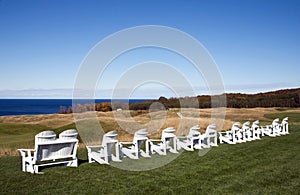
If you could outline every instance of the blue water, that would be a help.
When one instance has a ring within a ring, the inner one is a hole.
[[[72,99],[0,99],[0,116],[13,115],[25,115],[44,114],[48,114],[59,113],[60,110],[60,106],[64,106],[67,108],[72,105]],[[96,98],[95,103],[107,102],[111,102],[111,100],[109,99],[97,99]],[[140,102],[147,101],[144,99],[131,99],[130,98],[129,103]],[[128,102],[128,100],[113,100],[115,101],[124,102]],[[89,101],[81,101],[83,104]]]

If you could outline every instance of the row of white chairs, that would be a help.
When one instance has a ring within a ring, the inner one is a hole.
[[[103,164],[108,164],[112,161],[121,162],[123,158],[127,157],[133,159],[138,159],[141,157],[151,157],[152,154],[167,155],[168,152],[175,153],[182,149],[189,151],[197,149],[209,148],[214,146],[218,146],[217,139],[219,133],[219,143],[235,144],[259,139],[263,136],[267,136],[274,137],[289,134],[288,121],[288,117],[285,117],[280,124],[278,118],[273,121],[271,125],[263,126],[259,126],[259,121],[253,121],[251,128],[249,121],[245,122],[240,129],[241,123],[237,122],[233,124],[231,129],[227,131],[217,133],[215,124],[212,124],[207,127],[205,133],[201,134],[199,124],[189,129],[189,133],[184,136],[176,136],[175,132],[175,128],[171,127],[164,129],[160,139],[149,139],[147,129],[142,129],[135,132],[132,142],[119,142],[117,138],[118,134],[116,130],[104,134],[101,145],[97,146],[86,146],[88,153],[88,159],[89,163],[96,162]],[[25,172],[38,173],[40,166],[50,165],[63,163],[67,166],[77,167],[78,165],[76,156],[78,144],[78,132],[74,128],[60,133],[57,139],[54,131],[43,131],[35,136],[35,149],[19,149],[22,157],[22,170]]]
[[[208,126],[205,133],[201,134],[199,125],[193,126],[189,131],[188,135],[184,136],[175,136],[175,128],[169,127],[163,130],[162,133],[161,139],[149,139],[147,129],[142,129],[135,132],[134,137],[132,142],[119,142],[117,138],[118,135],[116,131],[111,131],[107,133],[103,136],[102,144],[98,146],[86,146],[88,153],[88,158],[90,163],[95,162],[102,164],[107,164],[111,161],[121,162],[123,158],[127,157],[133,159],[139,159],[139,157],[151,157],[152,154],[167,155],[168,152],[175,153],[182,149],[189,151],[193,151],[195,149],[209,148],[213,146],[217,146],[217,135],[216,126],[212,124]]]
[[[259,120],[257,120],[253,122],[251,128],[250,126],[250,122],[248,121],[244,123],[243,124],[241,128],[240,129],[241,123],[237,122],[233,124],[231,129],[227,131],[223,132],[219,132],[219,139],[220,143],[224,143],[225,142],[229,144],[244,143],[242,142],[252,141],[257,139],[261,139],[262,136],[267,136],[274,137],[289,134],[288,121],[288,117],[287,117],[283,119],[281,123],[279,123],[279,119],[277,118],[273,121],[271,125],[263,126],[259,126]]]

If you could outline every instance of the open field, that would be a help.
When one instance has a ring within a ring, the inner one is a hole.
[[[122,170],[116,168],[112,166],[102,165],[95,163],[91,164],[87,163],[86,149],[80,148],[78,156],[80,163],[79,168],[57,167],[45,168],[42,175],[33,175],[29,173],[23,173],[21,170],[21,158],[16,156],[0,157],[0,170],[1,174],[0,179],[0,193],[3,194],[30,194],[34,193],[43,194],[61,193],[66,194],[114,194],[116,193],[127,194],[131,193],[136,194],[146,193],[163,194],[169,193],[182,194],[297,194],[300,190],[300,115],[299,110],[291,110],[279,111],[275,109],[267,109],[264,115],[258,114],[261,119],[267,122],[276,117],[290,116],[290,134],[283,136],[273,138],[269,137],[264,137],[260,140],[234,145],[223,144],[213,148],[205,156],[199,156],[198,151],[190,152],[184,152],[170,163],[162,167],[148,171],[138,172]],[[44,126],[25,124],[26,133],[30,129],[34,128],[34,134]],[[246,120],[245,115],[239,118],[234,119],[239,115],[231,111],[231,120]],[[22,124],[14,124],[16,129],[21,128]],[[9,125],[2,122],[1,131],[3,135],[3,125]],[[125,163],[131,163],[129,159],[124,159]],[[146,162],[148,159],[139,159]],[[63,130],[59,127],[56,131]],[[166,158],[162,156],[158,158]]]

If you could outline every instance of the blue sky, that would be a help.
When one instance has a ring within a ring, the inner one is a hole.
[[[63,0],[43,1],[0,0],[0,98],[66,98],[71,97],[75,79],[81,63],[91,48],[104,38],[111,34],[126,28],[142,25],[161,25],[176,28],[191,35],[204,45],[214,59],[218,66],[224,82],[226,92],[254,93],[285,88],[294,88],[300,86],[300,11],[300,1],[264,0],[260,1],[252,0],[235,1],[231,0],[201,1],[173,1],[169,0],[161,1],[71,1]],[[139,62],[137,56],[143,56],[143,60],[162,60],[174,65],[179,71],[188,76],[197,94],[208,94],[207,88],[203,79],[198,77],[191,65],[183,59],[176,60],[176,55],[150,48],[133,53],[129,58],[124,55],[123,60],[111,65],[99,80],[97,98],[108,98],[111,90],[121,74],[133,65]],[[164,87],[154,84],[141,86],[134,97],[145,98],[156,98],[161,95],[174,96],[169,90]]]

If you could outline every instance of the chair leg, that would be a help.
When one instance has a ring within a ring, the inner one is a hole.
[[[94,162],[96,161],[92,160],[92,158],[90,154],[88,154],[88,162],[90,163]]]
[[[22,160],[22,171],[25,172],[26,172],[26,163],[23,157]]]
[[[38,173],[38,166],[37,165],[33,165],[33,171],[30,173]]]
[[[219,140],[221,145],[222,143],[223,145],[223,138],[220,137]]]
[[[115,145],[115,155],[116,156],[112,155],[112,160],[117,162],[121,162],[120,155],[120,150],[119,145],[117,142]]]
[[[68,162],[67,166],[74,167],[78,167],[78,162],[77,158],[74,159]]]
[[[145,144],[146,144],[146,151],[145,151],[147,156],[150,156],[149,151],[149,141],[147,140]]]
[[[27,172],[34,173],[35,172],[34,167],[34,165],[33,164],[29,162],[25,162],[25,167],[24,171]]]

